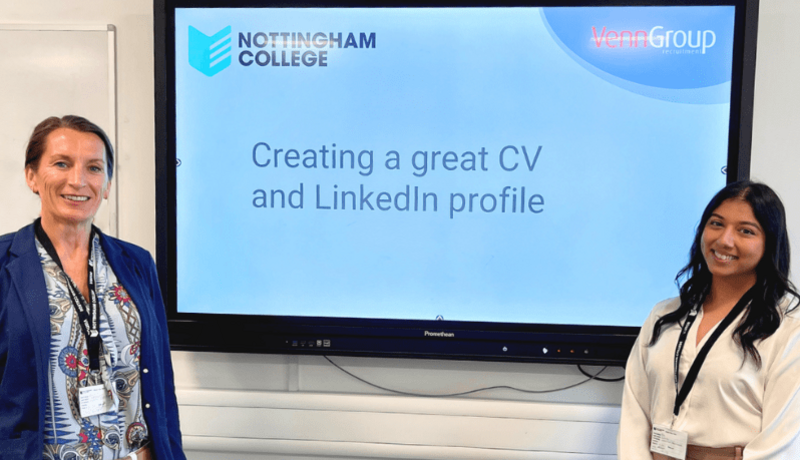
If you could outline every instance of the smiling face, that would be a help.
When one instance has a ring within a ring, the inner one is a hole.
[[[66,128],[58,128],[48,135],[45,150],[36,165],[29,165],[26,169],[26,181],[31,190],[40,196],[42,208],[41,212],[43,222],[62,225],[79,226],[90,225],[103,199],[108,198],[110,182],[107,175],[107,165],[104,144],[98,136],[92,133],[85,133]]]
[[[711,273],[715,280],[722,278],[750,285],[755,284],[757,278],[756,268],[765,253],[765,235],[763,230],[754,215],[750,204],[741,199],[732,198],[724,201],[718,208],[713,211],[704,228],[701,241],[701,251]]]

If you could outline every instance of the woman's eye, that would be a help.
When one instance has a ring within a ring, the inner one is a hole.
[[[63,168],[67,167],[67,164],[65,162],[61,161],[55,163],[55,166],[59,168]]]
[[[93,166],[89,169],[93,172],[102,172],[102,168],[97,166]]]
[[[712,220],[713,221],[709,221],[708,224],[710,226],[721,227],[722,225],[722,223],[721,222]]]
[[[751,235],[755,235],[755,233],[754,231],[750,229],[745,228],[741,230],[744,234]]]

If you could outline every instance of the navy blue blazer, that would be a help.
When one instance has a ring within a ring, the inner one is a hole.
[[[45,412],[48,389],[48,358],[50,354],[50,315],[44,275],[34,241],[34,227],[32,223],[15,233],[0,236],[0,459],[41,460],[44,448]],[[142,248],[102,234],[101,245],[114,272],[136,305],[142,324],[140,375],[142,402],[152,448],[157,460],[184,460],[175,393],[165,310],[152,257]]]

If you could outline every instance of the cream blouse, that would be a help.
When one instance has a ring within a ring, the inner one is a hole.
[[[731,335],[744,313],[731,324],[711,349],[687,398],[674,422],[673,429],[688,432],[689,444],[711,447],[744,446],[744,460],[800,460],[800,307],[784,315],[777,331],[765,340],[754,343],[763,361],[760,370],[751,358],[744,359],[744,352]],[[681,299],[673,298],[657,304],[644,324],[628,359],[618,438],[618,460],[652,459],[649,449],[652,424],[671,426],[673,422],[673,407],[676,396],[674,380],[674,356],[682,322],[664,327],[657,343],[649,348],[654,322],[660,317],[678,308]],[[696,344],[697,330],[702,318],[702,308],[688,334],[679,365],[679,382],[681,386],[694,359],[713,331],[707,332],[700,343]],[[785,300],[781,307],[784,311],[790,303]]]

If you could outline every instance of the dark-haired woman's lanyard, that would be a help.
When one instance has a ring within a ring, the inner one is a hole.
[[[685,459],[688,442],[688,433],[673,430],[674,423],[678,416],[682,405],[694,385],[699,372],[710,350],[721,335],[750,302],[753,296],[753,288],[743,295],[734,307],[719,324],[697,355],[686,376],[683,385],[679,385],[679,370],[681,355],[690,330],[699,312],[699,306],[692,309],[683,325],[676,347],[674,362],[674,379],[676,391],[676,397],[673,412],[673,426],[654,425],[651,440],[651,451],[679,459]]]
[[[103,384],[100,369],[100,350],[101,338],[99,334],[99,304],[96,292],[95,276],[91,253],[91,247],[96,228],[92,228],[88,261],[88,273],[89,305],[86,304],[80,291],[65,271],[53,244],[37,219],[35,228],[37,238],[50,256],[65,275],[67,287],[72,305],[78,315],[79,323],[86,340],[89,359],[90,378],[88,386],[79,388],[79,401],[81,416],[86,417],[107,412],[111,402],[111,398]]]

